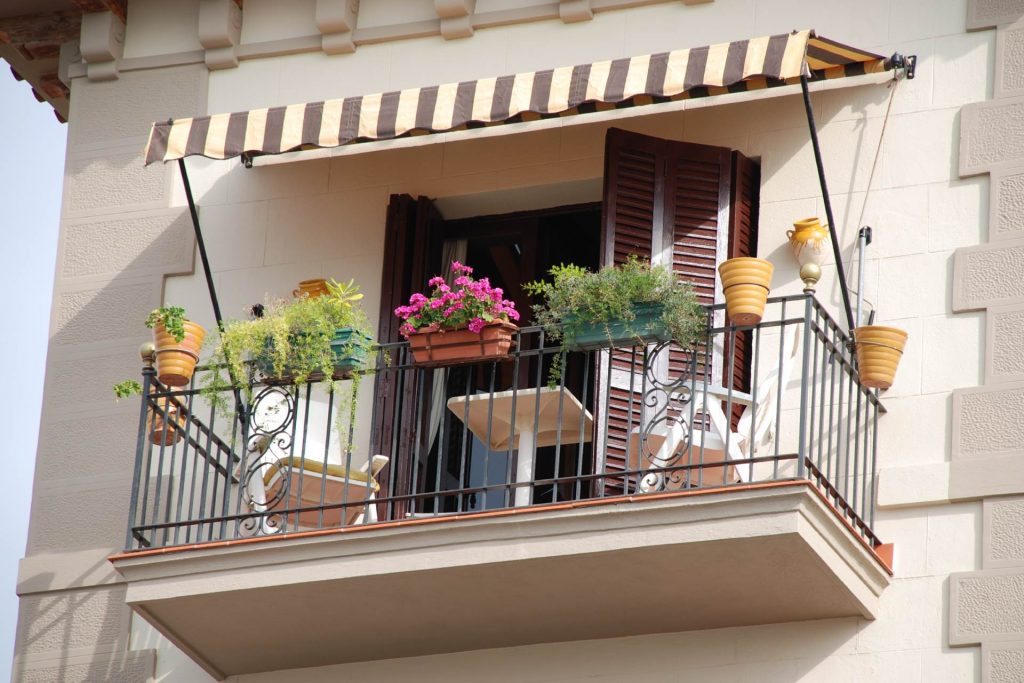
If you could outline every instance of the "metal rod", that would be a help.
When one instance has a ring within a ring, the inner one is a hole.
[[[841,292],[849,330],[852,334],[855,326],[846,277],[845,270],[841,256],[838,237],[831,205],[812,105],[806,76],[801,75],[800,80],[813,150],[828,223],[834,256],[838,272]]]
[[[860,325],[862,320],[862,306],[864,297],[863,293],[864,287],[865,255],[865,249],[871,242],[872,234],[872,230],[870,226],[865,226],[860,228],[858,235],[858,270],[856,312],[855,320],[857,325]]]
[[[198,213],[194,200],[186,168],[185,162],[182,157],[178,162],[180,172],[190,212],[199,252],[201,259],[215,317],[219,328],[223,322],[218,298],[216,292],[209,261],[199,221]]]

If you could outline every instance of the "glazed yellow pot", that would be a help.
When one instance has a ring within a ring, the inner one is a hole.
[[[154,339],[156,347],[156,366],[158,379],[162,384],[172,387],[186,386],[190,381],[199,358],[199,354],[206,332],[203,327],[190,321],[184,321],[185,337],[178,343],[162,324],[157,324],[154,328]]]
[[[718,267],[726,302],[726,312],[732,324],[745,326],[757,324],[762,319],[770,287],[773,270],[773,264],[767,260],[750,257],[740,257],[727,260]]]
[[[321,278],[307,280],[301,281],[296,289],[292,293],[295,298],[299,298],[303,296],[307,296],[311,298],[327,295],[329,292],[326,280]]]
[[[811,217],[794,222],[794,229],[786,232],[791,249],[798,262],[802,266],[808,263],[813,263],[820,266],[824,261],[829,238],[829,232],[827,227],[821,223],[817,217]]]
[[[862,326],[855,329],[856,352],[861,385],[871,388],[887,389],[891,386],[907,340],[907,333],[897,328],[882,326]]]

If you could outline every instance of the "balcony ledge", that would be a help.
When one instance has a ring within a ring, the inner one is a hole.
[[[215,677],[274,670],[519,645],[853,616],[873,619],[891,573],[808,481],[790,482],[584,502],[563,510],[538,508],[363,527],[177,549],[119,554],[110,559],[128,582],[126,602]]]

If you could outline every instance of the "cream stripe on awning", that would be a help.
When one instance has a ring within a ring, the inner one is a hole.
[[[242,155],[274,154],[318,147],[334,147],[353,142],[396,138],[415,132],[441,132],[460,128],[561,116],[777,86],[796,82],[802,75],[817,80],[884,71],[892,66],[881,56],[817,36],[811,30],[701,47],[479,80],[282,107],[156,123],[152,127],[145,155],[146,164],[197,155],[220,159]]]

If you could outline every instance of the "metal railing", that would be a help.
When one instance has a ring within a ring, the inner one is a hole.
[[[443,367],[415,365],[407,343],[382,345],[373,364],[329,393],[326,383],[285,384],[254,377],[238,402],[230,390],[222,390],[231,410],[217,410],[197,382],[172,390],[158,383],[151,365],[143,369],[144,388],[126,546],[128,551],[320,529],[674,490],[729,487],[768,481],[808,480],[871,546],[879,543],[873,532],[878,414],[885,411],[875,392],[860,385],[846,334],[810,294],[770,298],[764,321],[753,327],[724,326],[722,306],[708,307],[705,339],[690,350],[666,343],[567,352],[538,328],[520,328],[507,358]],[[349,391],[359,392],[358,407],[350,413]]]

